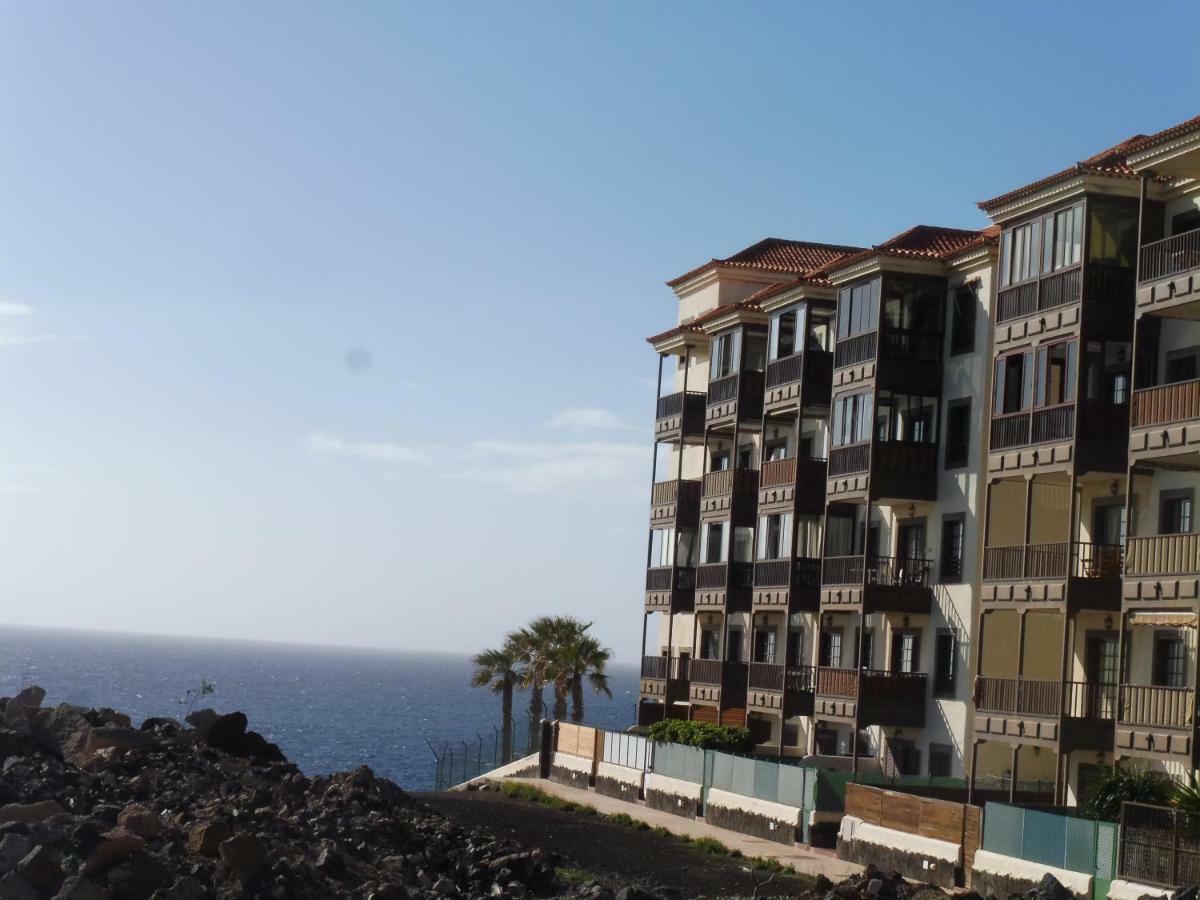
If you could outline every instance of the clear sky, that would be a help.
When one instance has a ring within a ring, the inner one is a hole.
[[[449,650],[476,650],[534,614],[554,610],[594,619],[597,633],[629,662],[640,636],[655,358],[642,339],[672,323],[676,304],[663,280],[769,235],[869,245],[918,222],[969,227],[985,224],[974,202],[1050,173],[1139,131],[1153,131],[1200,113],[1200,54],[1153,50],[1165,33],[1196,33],[1196,2],[1156,4],[1152,18],[1134,3],[955,3],[7,3],[0,13],[0,622]]]

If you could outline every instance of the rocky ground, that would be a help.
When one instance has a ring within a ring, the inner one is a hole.
[[[171,719],[149,719],[136,728],[123,713],[64,705],[43,709],[44,690],[29,687],[14,698],[0,698],[0,900],[198,900],[202,898],[461,898],[558,896],[602,900],[672,900],[686,896],[802,896],[809,900],[909,900],[931,889],[873,872],[837,885],[748,872],[737,860],[708,857],[672,839],[605,822],[558,822],[552,829],[509,829],[506,821],[539,822],[527,803],[489,796],[527,809],[487,807],[484,793],[445,795],[437,804],[450,818],[364,768],[327,777],[305,777],[275,746],[248,728],[245,715],[201,710],[188,716],[186,725]],[[567,846],[589,848],[609,869],[595,876],[554,852],[555,836],[579,829]],[[1027,900],[1070,900],[1060,896],[1038,895]]]

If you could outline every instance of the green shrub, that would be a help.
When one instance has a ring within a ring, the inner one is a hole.
[[[652,740],[660,742],[678,743],[703,749],[735,753],[751,752],[754,748],[754,743],[748,728],[738,728],[697,721],[668,719],[657,722],[650,726],[648,734]]]
[[[728,855],[730,851],[724,844],[714,838],[706,837],[695,838],[691,842],[693,847],[705,853],[712,855]]]
[[[1175,786],[1172,780],[1164,774],[1138,765],[1118,765],[1108,769],[1092,783],[1083,799],[1082,810],[1088,817],[1105,821],[1115,822],[1119,820],[1122,802],[1134,802],[1158,805],[1167,805],[1175,792]]]

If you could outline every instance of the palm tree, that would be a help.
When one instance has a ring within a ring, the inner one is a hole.
[[[552,680],[552,668],[558,628],[555,618],[548,616],[542,616],[535,619],[527,626],[509,635],[508,641],[516,647],[522,667],[521,674],[521,685],[530,689],[529,713],[531,724],[540,720],[545,713],[544,690],[546,682]]]
[[[588,683],[595,693],[612,697],[605,668],[612,656],[612,650],[604,647],[586,631],[593,625],[568,617],[559,618],[556,632],[560,640],[555,655],[555,718],[565,718],[567,710],[567,698],[569,693],[571,708],[571,720],[579,724],[584,718],[584,681]]]
[[[489,688],[493,693],[501,695],[502,709],[502,762],[508,763],[511,755],[513,742],[513,700],[514,688],[520,683],[522,675],[519,668],[521,657],[519,648],[510,639],[498,649],[484,650],[473,657],[475,669],[472,678],[472,685]]]

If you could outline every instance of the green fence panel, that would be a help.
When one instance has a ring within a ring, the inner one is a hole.
[[[1066,855],[1066,833],[1064,817],[1026,809],[1025,814],[1020,857],[1027,860],[1057,867],[1065,867]]]
[[[705,768],[704,761],[705,751],[680,744],[660,743],[655,746],[651,766],[653,772],[669,777],[691,782],[699,783],[703,781]]]
[[[1117,823],[1096,822],[1096,847],[1095,866],[1093,878],[1093,900],[1107,900],[1109,888],[1116,876],[1117,862],[1118,828]]]
[[[992,802],[985,804],[984,819],[983,848],[996,853],[1021,859],[1024,810],[1018,807]]]
[[[806,804],[806,776],[809,770],[799,766],[786,765],[777,767],[778,777],[776,789],[776,798],[777,802],[793,807],[804,808]]]
[[[764,760],[760,760],[755,763],[753,774],[753,797],[772,802],[778,802],[780,778],[783,771],[793,767]]]
[[[733,789],[734,777],[734,764],[735,758],[727,754],[709,751],[708,756],[710,763],[710,775],[707,782],[709,787],[728,791]]]
[[[1092,875],[1095,869],[1096,849],[1096,823],[1090,820],[1068,816],[1065,818],[1065,851],[1063,867],[1069,870]]]
[[[756,761],[747,757],[732,757],[732,782],[729,790],[740,795],[748,797],[754,797]]]
[[[819,769],[804,769],[802,813],[802,839],[804,843],[810,843],[810,821],[811,815],[815,810]]]
[[[819,774],[817,780],[815,809],[823,811],[837,811],[844,810],[846,786],[851,777],[849,773],[818,770]]]

